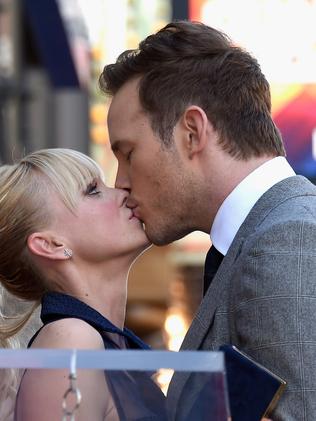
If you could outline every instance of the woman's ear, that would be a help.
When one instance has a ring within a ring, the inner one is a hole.
[[[30,235],[27,240],[27,246],[30,252],[35,255],[47,258],[53,260],[66,260],[70,258],[69,253],[65,253],[65,250],[71,250],[66,248],[66,245],[62,239],[59,239],[52,233],[48,231],[44,231],[42,232],[36,232]]]

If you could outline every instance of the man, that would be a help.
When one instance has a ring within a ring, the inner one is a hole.
[[[296,175],[286,160],[281,136],[271,117],[270,89],[257,61],[247,52],[233,44],[225,34],[200,23],[175,22],[146,38],[136,50],[123,52],[115,64],[106,66],[100,78],[101,89],[113,97],[108,116],[108,125],[112,148],[118,160],[117,186],[130,192],[128,204],[136,217],[143,221],[149,239],[156,245],[164,245],[181,238],[194,230],[210,233],[212,244],[224,258],[209,286],[184,341],[181,349],[216,350],[223,344],[232,343],[289,383],[272,416],[273,420],[315,420],[316,414],[316,187],[305,178]],[[174,376],[168,392],[172,419],[184,419],[190,408],[188,374]],[[207,261],[205,271],[207,276],[210,268]]]

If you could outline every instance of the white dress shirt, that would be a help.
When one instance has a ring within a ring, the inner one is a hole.
[[[218,251],[220,251],[225,256],[237,232],[251,210],[260,197],[275,184],[286,178],[296,175],[292,168],[284,157],[279,156],[268,161],[257,168],[241,181],[227,197],[220,207],[216,215],[212,226],[210,235],[212,243]]]

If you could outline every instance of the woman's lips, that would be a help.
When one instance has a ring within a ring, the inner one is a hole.
[[[135,219],[136,219],[141,222],[140,218],[132,211],[132,212],[129,218],[130,220]]]
[[[130,208],[132,212],[132,217],[134,217],[140,220],[141,220],[139,213],[138,213],[136,208]]]

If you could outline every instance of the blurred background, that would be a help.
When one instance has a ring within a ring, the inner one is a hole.
[[[123,50],[137,47],[140,40],[163,26],[172,19],[198,20],[227,32],[236,44],[243,46],[256,56],[271,85],[274,118],[284,138],[289,160],[295,171],[316,182],[316,0],[89,0],[0,0],[0,165],[36,149],[50,147],[67,147],[79,150],[92,156],[103,167],[109,184],[114,185],[116,162],[110,150],[106,121],[109,103],[98,87],[98,77],[105,64],[113,62]],[[201,299],[204,257],[210,245],[209,235],[196,232],[167,247],[153,247],[139,258],[131,272],[126,324],[154,348],[177,350]]]

